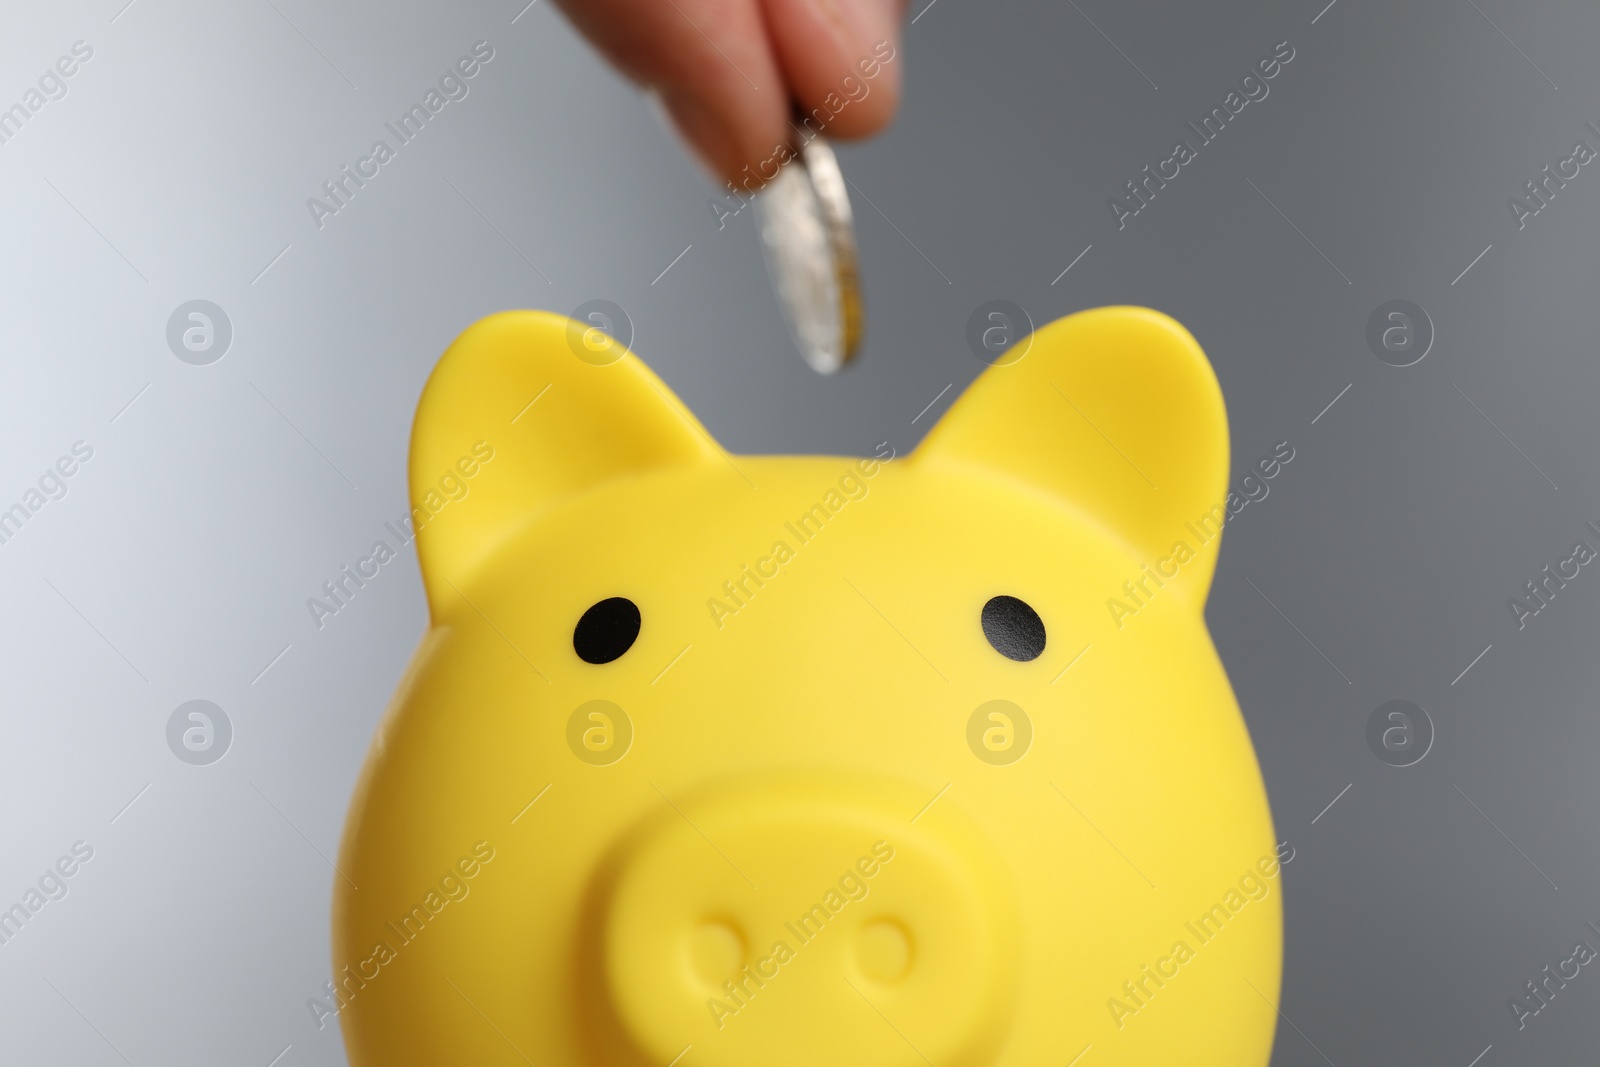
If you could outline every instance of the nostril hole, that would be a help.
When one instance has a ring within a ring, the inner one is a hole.
[[[701,923],[691,931],[688,948],[690,965],[694,973],[708,986],[719,987],[738,973],[747,958],[745,941],[739,930],[730,923],[721,919],[711,919]]]
[[[878,918],[865,923],[858,933],[856,950],[859,969],[865,977],[880,984],[893,984],[903,978],[911,967],[912,949],[910,935],[900,923],[892,919]]]
[[[1028,662],[1039,658],[1046,645],[1046,632],[1044,624],[1037,612],[1023,600],[1002,594],[992,598],[984,604],[980,614],[981,627],[991,646],[1005,657],[1018,662]]]
[[[574,630],[573,643],[576,652],[584,662],[598,665],[612,662],[627,652],[638,637],[641,626],[641,613],[635,602],[623,597],[610,597],[594,604],[581,616]]]

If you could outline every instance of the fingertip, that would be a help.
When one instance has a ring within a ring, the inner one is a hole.
[[[663,109],[671,123],[712,178],[718,183],[731,182],[753,189],[764,183],[757,173],[770,177],[768,164],[781,155],[791,136],[787,124],[788,106],[752,107],[748,102],[734,111],[709,102],[693,89],[662,87],[657,91]]]
[[[890,123],[898,107],[901,81],[900,19],[904,0],[762,0],[766,22],[778,63],[786,76],[798,110],[811,120],[809,126],[838,138],[867,137]]]
[[[789,90],[775,60],[757,0],[558,0],[579,26],[621,70],[655,93],[667,120],[717,182],[738,179],[745,167],[769,158],[788,137]]]
[[[688,89],[668,86],[658,89],[658,95],[667,116],[678,133],[710,173],[720,180],[739,155],[734,136],[726,119]]]

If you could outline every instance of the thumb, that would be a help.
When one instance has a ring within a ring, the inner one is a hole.
[[[900,24],[906,0],[761,0],[772,49],[797,111],[809,119],[809,128],[842,138],[862,137],[878,132],[895,116],[901,87]]]
[[[720,177],[734,179],[744,166],[769,157],[788,136],[789,90],[773,56],[758,0],[558,0],[572,21],[625,74],[657,91],[669,117],[700,158]]]

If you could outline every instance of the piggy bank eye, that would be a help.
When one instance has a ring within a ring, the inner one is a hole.
[[[982,608],[981,623],[984,634],[993,648],[1007,658],[1022,662],[1034,660],[1042,654],[1046,644],[1046,631],[1040,616],[1025,602],[1012,596],[1002,595],[991,598]]]
[[[641,626],[641,612],[631,600],[621,597],[612,597],[597,602],[584,613],[576,625],[573,636],[573,646],[579,657],[590,664],[602,664],[612,662],[626,653],[636,640]]]

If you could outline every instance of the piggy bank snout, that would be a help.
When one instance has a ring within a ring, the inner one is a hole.
[[[925,799],[890,785],[802,782],[710,789],[667,803],[619,845],[592,950],[609,1013],[641,1062],[668,1063],[689,1044],[703,1064],[861,1062],[912,1067],[925,1061],[984,1064],[1006,1030],[1017,963],[1014,908],[1001,862],[976,828],[954,808],[910,822]]]

